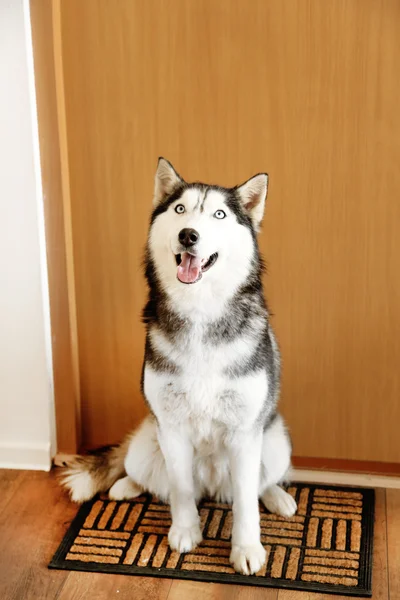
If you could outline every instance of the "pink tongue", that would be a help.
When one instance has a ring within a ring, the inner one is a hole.
[[[181,256],[181,262],[178,268],[177,272],[177,276],[180,281],[184,283],[194,283],[199,277],[201,266],[201,258],[193,256],[188,253],[183,253]]]

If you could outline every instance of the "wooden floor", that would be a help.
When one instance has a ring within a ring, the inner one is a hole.
[[[331,600],[345,597],[270,589],[261,589],[248,586],[237,586],[162,579],[48,570],[46,566],[55,551],[77,510],[59,487],[53,473],[0,470],[0,600],[85,600],[89,599],[104,600],[114,599],[119,600],[318,600]],[[377,490],[373,586],[373,600],[400,600],[400,490]]]

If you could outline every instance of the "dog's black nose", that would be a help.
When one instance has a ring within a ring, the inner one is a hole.
[[[195,230],[191,228],[185,228],[180,231],[178,236],[179,238],[180,243],[184,246],[188,248],[194,245],[198,242],[200,236],[198,232]]]

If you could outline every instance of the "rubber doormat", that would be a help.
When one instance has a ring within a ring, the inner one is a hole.
[[[333,593],[352,596],[371,596],[371,581],[374,513],[374,491],[367,489],[295,484],[287,490],[298,502],[298,510],[295,516],[287,519],[271,514],[260,504],[262,542],[267,552],[267,562],[260,572],[252,576],[245,576],[235,572],[229,562],[232,517],[231,506],[204,500],[199,507],[204,540],[193,552],[182,554],[170,551],[167,538],[170,521],[169,507],[147,494],[130,501],[115,502],[102,497],[85,504],[81,507],[50,564],[49,568],[196,580]]]

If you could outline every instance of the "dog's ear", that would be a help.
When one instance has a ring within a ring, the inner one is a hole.
[[[158,161],[158,165],[155,178],[155,184],[153,202],[155,207],[162,202],[165,198],[169,196],[180,186],[185,182],[175,170],[170,162],[164,158],[160,157]]]
[[[241,185],[236,187],[236,190],[243,205],[246,211],[249,215],[256,231],[258,231],[263,217],[268,187],[268,175],[264,173],[256,175]]]

